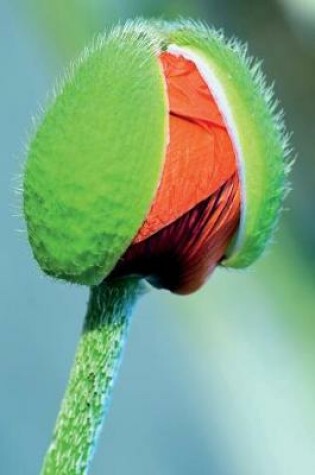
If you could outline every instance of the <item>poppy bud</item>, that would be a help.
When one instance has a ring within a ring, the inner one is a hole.
[[[180,293],[188,293],[196,290],[219,263],[235,267],[246,267],[260,255],[271,235],[280,210],[286,182],[286,142],[284,128],[258,66],[246,57],[244,48],[202,25],[184,22],[174,24],[160,23],[130,22],[98,40],[83,56],[73,69],[50,105],[31,143],[25,173],[24,209],[33,252],[43,270],[53,276],[84,284],[94,285],[106,278],[136,274],[147,278],[155,285]]]

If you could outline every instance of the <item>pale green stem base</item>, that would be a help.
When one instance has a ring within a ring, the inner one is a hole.
[[[131,311],[137,298],[143,291],[143,284],[137,279],[122,279],[103,286],[92,287],[85,321],[68,385],[57,421],[52,442],[46,455],[41,473],[43,475],[76,475],[87,474],[106,410],[123,349],[130,320]]]

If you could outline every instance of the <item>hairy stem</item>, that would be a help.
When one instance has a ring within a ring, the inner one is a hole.
[[[87,474],[88,470],[106,411],[125,342],[130,320],[131,311],[136,300],[143,290],[142,283],[137,279],[123,279],[92,288],[85,321],[76,354],[68,385],[57,421],[52,441],[45,458],[41,475],[76,475]]]

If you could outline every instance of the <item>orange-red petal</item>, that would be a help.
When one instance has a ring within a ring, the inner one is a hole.
[[[134,241],[139,242],[151,236],[180,217],[220,188],[236,172],[236,163],[233,145],[221,113],[211,92],[199,72],[195,64],[181,56],[176,56],[164,51],[159,58],[163,66],[167,88],[170,110],[170,137],[161,182],[149,213]]]

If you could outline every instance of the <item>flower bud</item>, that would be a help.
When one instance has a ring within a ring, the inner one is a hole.
[[[283,124],[258,66],[246,57],[245,49],[235,42],[226,41],[222,35],[202,25],[184,22],[174,24],[137,21],[116,28],[87,49],[53,99],[30,144],[25,173],[24,207],[29,236],[34,255],[44,271],[53,276],[84,284],[95,285],[110,276],[138,275],[146,278],[155,285],[180,293],[188,293],[198,289],[217,264],[242,268],[250,264],[261,254],[275,227],[286,185],[286,163],[287,145]]]

